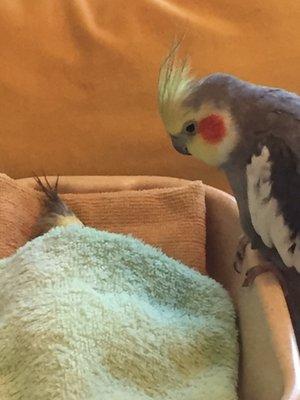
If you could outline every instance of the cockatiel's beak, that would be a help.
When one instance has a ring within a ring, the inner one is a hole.
[[[187,139],[186,135],[181,134],[180,136],[171,136],[171,138],[172,144],[176,151],[182,154],[187,155],[191,155],[191,154],[188,150],[186,145]]]

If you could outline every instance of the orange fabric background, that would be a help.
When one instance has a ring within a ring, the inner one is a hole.
[[[15,177],[31,176],[33,170],[38,173],[74,175],[97,174],[133,174],[164,175],[198,179],[221,188],[227,188],[224,178],[216,171],[191,158],[178,155],[171,147],[158,115],[156,100],[158,68],[175,35],[188,31],[182,49],[192,56],[194,70],[200,75],[218,71],[234,73],[243,78],[266,84],[281,86],[294,91],[300,91],[300,37],[299,33],[300,2],[292,0],[122,0],[0,0],[0,114],[1,123],[0,158],[0,171]]]

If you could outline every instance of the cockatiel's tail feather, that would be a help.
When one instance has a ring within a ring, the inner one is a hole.
[[[194,80],[190,73],[191,71],[189,62],[187,58],[180,60],[177,56],[180,45],[180,41],[176,41],[173,45],[169,53],[162,64],[159,72],[158,89],[159,112],[166,126],[172,126],[172,120],[180,113],[184,112],[182,105],[184,100],[187,96],[193,80]]]

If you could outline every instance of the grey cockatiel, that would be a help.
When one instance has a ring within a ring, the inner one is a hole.
[[[296,335],[300,338],[300,149],[300,96],[280,89],[255,85],[226,74],[213,74],[198,80],[191,76],[188,64],[177,60],[175,47],[161,67],[159,79],[159,108],[162,119],[175,149],[183,154],[192,155],[208,164],[219,167],[226,173],[239,207],[242,228],[249,239],[253,248],[258,249],[269,262],[250,271],[246,283],[250,283],[259,273],[276,268],[275,272],[278,277],[283,276],[287,285],[289,305],[294,324]]]

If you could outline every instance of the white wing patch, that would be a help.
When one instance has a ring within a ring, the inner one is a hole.
[[[300,238],[298,237],[294,240],[291,239],[291,232],[289,228],[286,224],[283,216],[280,212],[277,200],[271,196],[271,163],[269,159],[270,155],[268,148],[264,146],[260,155],[252,157],[251,162],[247,167],[247,180],[248,204],[253,226],[256,231],[261,237],[265,245],[271,248],[275,247],[287,267],[295,266],[298,272],[300,272]]]

